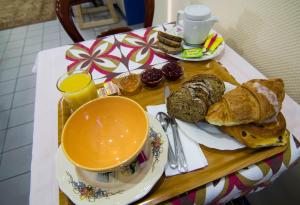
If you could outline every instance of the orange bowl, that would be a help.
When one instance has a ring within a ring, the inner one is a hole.
[[[97,171],[101,172],[110,171],[124,164],[127,164],[137,157],[137,156],[143,148],[147,139],[148,131],[148,119],[146,113],[140,105],[134,101],[128,98],[116,96],[110,96],[108,97],[99,98],[85,104],[73,113],[65,124],[62,134],[62,147],[67,157],[72,163],[81,168],[92,171]]]

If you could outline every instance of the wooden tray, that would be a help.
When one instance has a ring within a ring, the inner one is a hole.
[[[208,167],[188,173],[170,177],[163,176],[150,193],[136,203],[141,204],[155,204],[164,201],[188,191],[232,173],[248,166],[256,163],[284,151],[287,146],[262,149],[257,150],[246,148],[233,151],[224,151],[213,149],[200,145],[208,161]],[[181,62],[185,73],[184,79],[177,82],[167,82],[159,88],[153,89],[142,88],[142,90],[138,95],[128,97],[138,102],[145,110],[146,105],[164,104],[163,93],[163,86],[167,85],[172,89],[170,90],[180,87],[181,83],[189,79],[195,74],[204,73],[215,74],[224,81],[237,85],[238,83],[228,72],[224,67],[215,61],[208,61],[204,62]],[[70,113],[67,104],[62,100],[60,100],[58,108],[58,132],[59,144],[62,129]],[[65,205],[72,204],[63,193],[60,193],[60,205]]]

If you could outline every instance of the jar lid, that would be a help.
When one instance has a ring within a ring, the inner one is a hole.
[[[200,20],[201,21],[209,19],[211,17],[211,13],[210,9],[206,6],[198,4],[194,4],[196,5],[190,5],[184,8],[184,14],[188,19],[198,21]]]

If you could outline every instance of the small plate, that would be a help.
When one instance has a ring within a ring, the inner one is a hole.
[[[162,129],[158,121],[149,115],[148,114],[150,129],[149,137],[150,149],[150,154],[148,157],[148,161],[140,167],[136,169],[128,169],[128,178],[124,177],[109,176],[111,172],[106,174],[113,179],[105,181],[105,174],[99,174],[101,173],[87,171],[74,166],[66,157],[61,147],[59,147],[56,160],[56,176],[60,189],[76,204],[88,205],[117,204],[129,204],[141,198],[146,195],[160,178],[164,172],[164,169],[167,162],[167,157],[168,147],[167,138]]]
[[[186,61],[202,61],[212,59],[220,55],[224,49],[225,47],[225,43],[224,40],[212,54],[208,52],[201,57],[197,58],[186,58],[182,57],[182,52],[181,52],[177,54],[167,54],[177,59],[183,60]],[[198,48],[200,47],[191,46],[184,43],[184,41],[183,40],[182,45],[184,49]],[[183,31],[183,29],[181,28],[176,28],[176,35],[181,36],[183,36],[183,34],[179,32]],[[169,28],[171,29],[167,29],[165,32],[172,34],[174,34],[174,28]],[[222,37],[223,36],[212,29],[209,34],[213,33],[217,33],[218,35],[218,36]]]

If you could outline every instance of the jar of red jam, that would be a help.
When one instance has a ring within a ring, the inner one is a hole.
[[[146,69],[141,75],[141,80],[146,86],[151,87],[155,87],[159,85],[163,80],[163,72],[159,69],[153,68],[149,68],[151,69]]]
[[[169,63],[168,63],[162,67],[162,70],[163,74],[167,80],[174,81],[180,78],[183,74],[183,68],[176,62],[171,62]]]

